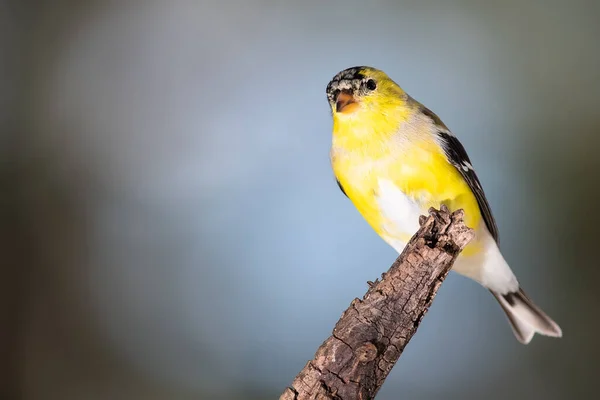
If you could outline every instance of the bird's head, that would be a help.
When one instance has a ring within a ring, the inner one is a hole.
[[[400,124],[407,119],[411,111],[411,99],[387,74],[380,70],[365,66],[360,66],[343,70],[334,76],[327,86],[326,92],[332,113],[334,125],[334,136],[359,137],[378,135],[386,137],[396,132]]]
[[[359,66],[343,70],[334,76],[327,86],[326,93],[333,115],[353,116],[356,113],[373,111],[380,112],[384,112],[390,108],[401,104],[405,102],[407,97],[405,93],[385,72],[371,67],[363,66]]]

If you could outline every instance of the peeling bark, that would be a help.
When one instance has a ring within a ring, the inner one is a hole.
[[[369,283],[370,287],[362,299],[355,298],[335,326],[332,334],[318,349],[313,360],[309,361],[293,382],[280,396],[280,400],[364,400],[373,399],[413,335],[431,304],[436,293],[460,252],[473,237],[473,231],[464,225],[462,209],[451,214],[443,205],[440,210],[430,209],[430,217],[420,217],[421,227],[386,274],[382,274],[382,279]]]

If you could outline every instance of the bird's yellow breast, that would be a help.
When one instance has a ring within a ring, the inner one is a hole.
[[[406,243],[416,232],[418,225],[418,214],[426,215],[429,207],[439,208],[443,203],[451,210],[462,208],[465,212],[465,224],[477,230],[482,220],[477,202],[469,187],[456,168],[449,163],[441,148],[434,140],[433,135],[404,134],[395,127],[373,125],[373,118],[361,134],[362,127],[349,121],[336,122],[334,117],[333,143],[331,151],[331,160],[334,173],[349,198],[361,214],[376,232],[388,242],[397,241]],[[477,251],[477,244],[473,242],[462,252],[468,254]],[[373,135],[373,131],[391,132],[397,132],[389,136]],[[393,209],[396,203],[399,208],[416,207],[415,212]],[[405,200],[392,193],[404,194]],[[380,123],[386,124],[385,119],[379,119]],[[390,187],[398,190],[391,192]],[[403,221],[408,218],[415,221]]]

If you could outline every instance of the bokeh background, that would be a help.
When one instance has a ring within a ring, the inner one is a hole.
[[[487,291],[455,274],[447,279],[418,332],[383,387],[377,399],[543,399],[593,398],[600,376],[600,264],[597,257],[600,185],[600,2],[591,0],[339,1],[14,1],[0,2],[0,243],[0,398],[36,400],[169,399],[276,399],[331,331],[340,314],[397,256],[373,233],[336,186],[328,161],[331,121],[324,91],[328,80],[342,68],[369,64],[387,71],[407,92],[433,109],[462,140],[479,174],[500,227],[502,249],[528,292],[563,327],[564,339],[536,338],[528,347],[517,343],[500,309]]]

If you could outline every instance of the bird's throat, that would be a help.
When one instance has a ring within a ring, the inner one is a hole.
[[[404,113],[399,110],[389,114],[362,108],[349,113],[333,113],[333,122],[332,143],[334,147],[350,151],[358,151],[366,153],[364,154],[375,152],[377,153],[390,146],[390,142],[399,131],[401,126],[407,119],[408,113]]]

